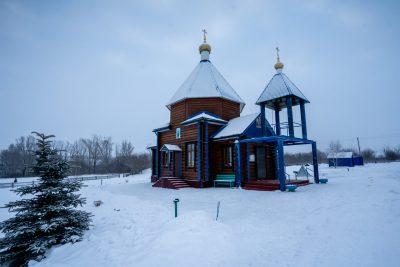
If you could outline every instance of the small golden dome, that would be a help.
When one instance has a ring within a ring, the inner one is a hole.
[[[204,51],[209,51],[207,52],[211,53],[211,46],[209,44],[205,43],[204,43],[200,45],[199,48],[199,53],[203,52]]]
[[[284,65],[283,63],[279,62],[277,62],[274,66],[274,67],[276,70],[281,69],[283,69]]]

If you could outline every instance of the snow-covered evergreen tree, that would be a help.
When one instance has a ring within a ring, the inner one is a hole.
[[[84,233],[89,227],[92,214],[76,209],[76,208],[85,204],[85,199],[80,196],[77,192],[83,186],[81,182],[67,180],[66,178],[69,168],[68,164],[52,146],[52,135],[47,136],[39,133],[34,133],[37,137],[37,149],[35,153],[36,162],[34,168],[35,172],[40,176],[39,182],[35,184],[18,188],[14,190],[20,196],[29,196],[29,197],[8,203],[5,207],[11,212],[16,212],[16,216],[0,223],[0,230],[5,234],[4,238],[0,239],[0,264],[7,262],[14,266],[25,266],[29,260],[40,260],[44,258],[46,250],[55,245],[80,241]]]

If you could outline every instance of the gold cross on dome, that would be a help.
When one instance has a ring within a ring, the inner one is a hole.
[[[207,31],[204,29],[202,30],[203,34],[204,43],[206,43],[206,37]]]
[[[279,47],[276,47],[277,55],[277,61],[279,62],[280,61],[279,52]]]

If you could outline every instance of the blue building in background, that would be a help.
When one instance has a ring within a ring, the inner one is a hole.
[[[327,158],[328,160],[329,167],[353,167],[357,165],[363,165],[363,160],[362,156],[357,156],[352,153],[354,152],[338,152],[336,153],[330,153]]]

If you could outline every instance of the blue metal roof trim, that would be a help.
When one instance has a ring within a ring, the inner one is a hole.
[[[275,142],[279,140],[282,140],[286,145],[295,144],[311,144],[315,142],[315,141],[312,140],[299,138],[295,137],[284,136],[280,136],[274,135],[276,136],[263,137],[259,137],[251,138],[240,140],[240,142],[245,143],[260,143],[264,142],[269,143]]]
[[[255,136],[248,136],[251,137],[260,137],[262,136],[262,132],[261,128],[257,128],[256,127],[256,120],[260,117],[259,113],[249,124],[242,132],[233,134],[232,135],[224,136],[217,138],[215,138],[221,131],[225,129],[226,125],[220,129],[212,135],[212,139],[216,140],[220,140],[236,138],[237,137],[239,138],[244,136],[248,134],[251,135],[255,134],[253,135]],[[266,118],[266,125],[269,136],[276,136],[275,132],[270,124]],[[259,129],[259,132],[257,136],[257,130]],[[254,128],[254,129],[251,128],[255,127]]]

